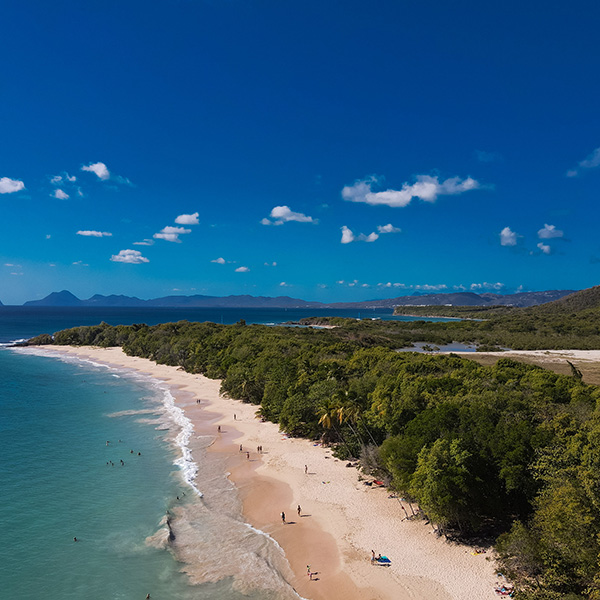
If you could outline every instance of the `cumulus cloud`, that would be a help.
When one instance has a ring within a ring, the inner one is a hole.
[[[277,266],[277,262],[273,261],[272,263],[266,262],[265,261],[264,266],[271,267],[275,267]]]
[[[343,200],[366,203],[372,205],[386,205],[392,207],[405,207],[415,198],[428,202],[435,202],[440,195],[457,195],[480,187],[480,183],[470,177],[463,179],[456,177],[450,178],[440,182],[437,176],[417,175],[415,183],[410,184],[406,181],[400,190],[389,189],[384,191],[374,192],[373,187],[381,183],[381,179],[376,176],[372,176],[362,180],[357,180],[352,186],[345,186],[342,190]]]
[[[77,231],[77,235],[93,237],[111,237],[112,233],[108,232],[104,232],[91,230],[79,230],[81,231]]]
[[[592,169],[596,168],[600,166],[600,147],[598,147],[590,154],[583,160],[578,163],[578,168],[570,170],[566,172],[567,177],[574,177],[578,176],[581,169],[585,170]]]
[[[411,290],[425,292],[437,292],[447,290],[448,286],[445,284],[406,284],[398,282],[381,282],[377,284],[378,287],[389,288],[395,288],[405,290]]]
[[[292,285],[283,281],[278,285],[281,287],[292,287]]]
[[[55,185],[59,185],[63,183],[73,183],[77,180],[76,176],[71,176],[67,173],[63,173],[62,175],[58,175],[51,177],[50,182]]]
[[[14,180],[7,177],[2,177],[0,180],[0,194],[8,194],[12,193],[17,192],[25,188],[24,182],[19,180]]]
[[[556,229],[555,225],[544,224],[544,227],[538,231],[538,238],[543,239],[562,238],[564,235],[564,231]]]
[[[500,242],[502,246],[513,246],[517,245],[518,233],[514,232],[508,227],[503,228],[499,235],[500,237]]]
[[[69,199],[70,195],[65,192],[61,189],[56,189],[52,195],[53,197],[57,199],[64,200]]]
[[[110,260],[114,262],[120,262],[124,263],[135,264],[148,263],[150,260],[143,256],[142,253],[136,250],[126,249],[127,250],[122,250],[116,255],[112,255]]]
[[[166,241],[180,243],[181,241],[179,238],[180,235],[187,234],[191,233],[192,230],[181,227],[166,226],[158,233],[156,233],[152,236],[157,239],[162,239]]]
[[[154,241],[151,239],[144,239],[143,241],[139,242],[134,242],[133,244],[135,245],[150,246],[154,245]]]
[[[249,272],[250,270],[249,268],[245,266],[242,266],[235,269],[235,272]]]
[[[350,243],[354,241],[355,237],[352,231],[346,226],[342,226],[341,231],[342,229],[342,235],[341,242],[342,244],[346,244]]]
[[[474,283],[470,284],[470,290],[472,291],[489,290],[493,290],[498,291],[504,288],[506,286],[502,283],[498,282],[494,283],[486,282],[480,283]]]
[[[106,165],[102,162],[98,162],[86,166],[82,166],[81,169],[82,171],[91,172],[95,174],[98,178],[104,181],[110,179],[111,175]]]
[[[379,237],[378,233],[373,232],[368,235],[361,233],[356,235],[346,226],[341,226],[342,233],[341,244],[347,244],[356,241],[372,242],[376,241]]]
[[[224,258],[220,257],[218,258],[210,261],[213,263],[221,264],[225,264],[226,262]]]
[[[288,206],[275,206],[271,211],[270,215],[269,215],[272,220],[265,218],[261,219],[261,224],[266,225],[281,225],[287,222],[293,221],[305,223],[317,223],[317,221],[311,217],[304,214],[292,211]]]
[[[541,242],[537,244],[538,249],[541,250],[542,253],[547,254],[547,255],[551,253],[551,247],[548,245]]]
[[[199,224],[199,214],[200,213],[196,212],[192,214],[184,214],[180,215],[175,219],[175,223],[183,225],[192,225]]]
[[[391,233],[397,233],[401,232],[401,229],[393,226],[392,224],[386,224],[388,225],[378,226],[377,229],[380,234]]]

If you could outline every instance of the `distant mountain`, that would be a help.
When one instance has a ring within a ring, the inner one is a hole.
[[[83,302],[70,292],[66,290],[59,292],[54,292],[50,294],[42,300],[24,302],[24,306],[81,306]]]
[[[147,301],[134,297],[130,297],[122,295],[112,295],[106,296],[97,294],[86,300],[80,301],[82,306],[118,307],[128,307],[147,306]]]
[[[362,309],[393,308],[397,306],[482,306],[503,305],[523,307],[533,306],[554,301],[574,293],[569,290],[560,290],[536,292],[528,292],[504,295],[489,293],[479,294],[468,292],[446,293],[406,296],[387,299],[356,302],[325,303],[307,301],[286,296],[271,297],[244,295],[233,295],[222,297],[199,295],[188,296],[176,295],[146,300],[122,295],[112,295],[106,296],[97,294],[86,300],[81,300],[67,290],[53,292],[44,299],[25,302],[25,306],[82,306],[111,307],[220,308],[331,308]]]
[[[335,308],[393,308],[397,306],[487,306],[498,305],[524,307],[535,306],[556,300],[573,293],[573,290],[555,290],[551,291],[531,292],[504,295],[489,293],[478,294],[470,292],[447,293],[404,296],[390,299],[350,303],[337,303],[323,306]]]
[[[248,307],[265,308],[306,308],[323,307],[323,303],[315,302],[310,302],[285,296],[274,297],[256,297],[248,295],[233,295],[225,297],[219,297],[199,295],[189,296],[170,296],[147,300],[121,295],[114,295],[106,296],[97,294],[86,300],[79,299],[69,291],[64,290],[60,292],[53,292],[43,299],[25,302],[24,306],[70,306],[121,307],[165,307],[174,308],[178,307],[187,308],[244,308]]]

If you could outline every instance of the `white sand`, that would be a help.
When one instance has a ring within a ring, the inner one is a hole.
[[[386,489],[369,487],[360,482],[358,471],[335,459],[328,449],[313,445],[310,441],[282,436],[276,424],[260,422],[255,416],[256,406],[221,397],[219,393],[220,382],[144,359],[126,356],[121,349],[53,347],[48,349],[148,374],[173,386],[175,398],[179,389],[201,399],[201,405],[189,400],[187,393],[176,401],[198,428],[213,427],[217,441],[213,450],[231,455],[231,479],[239,487],[246,517],[250,523],[272,535],[283,547],[295,574],[292,584],[303,597],[312,599],[451,600],[483,600],[495,598],[494,586],[497,582],[492,553],[473,555],[470,548],[445,541],[434,534],[432,526],[418,520],[406,520],[399,499],[388,498]],[[392,559],[391,568],[373,566],[370,561],[371,549]],[[307,563],[317,574],[318,581],[310,581],[306,573]],[[238,451],[240,442],[251,454],[251,461]],[[283,525],[279,514],[283,509],[292,524]],[[304,517],[297,517],[296,505],[301,504]],[[257,445],[263,445],[264,454],[257,455]],[[217,425],[221,425],[222,433],[217,433]]]

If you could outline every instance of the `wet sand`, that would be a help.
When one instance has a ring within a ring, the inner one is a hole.
[[[238,489],[247,522],[271,536],[283,549],[292,571],[288,581],[302,597],[317,600],[483,600],[495,598],[494,586],[497,582],[492,552],[473,554],[472,549],[437,537],[432,526],[421,520],[406,520],[404,511],[411,515],[410,505],[398,498],[390,498],[386,489],[364,485],[358,470],[333,457],[331,451],[304,439],[290,438],[280,433],[276,424],[261,421],[255,417],[256,406],[219,396],[220,381],[186,373],[178,368],[155,364],[149,360],[125,355],[120,349],[53,347],[47,349],[146,374],[164,382],[172,388],[176,403],[193,423],[197,434],[213,433],[214,442],[207,451],[220,453],[225,459],[230,479]],[[389,557],[392,562],[390,568],[370,564],[371,550]],[[286,524],[280,519],[283,510],[286,516]],[[312,580],[307,573],[307,565],[313,574]],[[257,446],[263,446],[263,453],[257,452]],[[298,503],[303,510],[297,514]]]

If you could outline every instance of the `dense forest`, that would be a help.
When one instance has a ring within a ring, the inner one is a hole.
[[[455,355],[432,355],[395,351],[416,341],[455,340],[471,326],[495,322],[491,319],[484,322],[402,323],[329,320],[332,329],[251,325],[178,322],[149,327],[145,325],[80,327],[34,338],[31,343],[112,346],[122,346],[125,352],[222,380],[222,393],[256,405],[258,414],[292,435],[322,438],[335,445],[339,457],[360,459],[363,469],[373,471],[395,489],[417,501],[427,516],[449,536],[495,538],[503,569],[517,583],[516,597],[523,600],[600,599],[600,388],[585,384],[575,367],[569,377],[502,357],[494,366],[483,366]],[[595,308],[570,305],[557,309],[551,307],[528,321],[535,326],[527,334],[555,339],[558,345],[567,346]],[[518,339],[527,320],[510,309],[503,329]],[[494,345],[506,343],[496,335],[501,327],[493,324],[486,342]],[[593,321],[588,319],[588,342],[600,336]],[[544,314],[556,325],[543,330]]]

